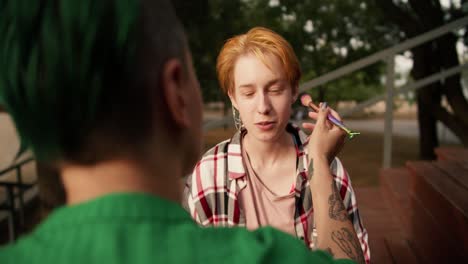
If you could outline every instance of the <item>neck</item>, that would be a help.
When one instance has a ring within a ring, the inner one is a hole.
[[[149,169],[145,169],[134,162],[127,160],[115,160],[100,163],[92,166],[70,165],[66,165],[62,167],[61,174],[63,182],[67,195],[67,204],[71,205],[84,202],[90,200],[106,195],[114,193],[134,192],[147,193],[174,201],[179,202],[181,193],[180,180],[183,172],[172,169],[170,171],[166,168],[181,168],[173,162],[164,161],[164,166],[152,166],[153,170]]]
[[[244,138],[243,143],[244,150],[248,153],[251,159],[257,166],[262,167],[271,166],[277,162],[288,156],[294,148],[291,148],[294,144],[291,137],[288,132],[284,131],[284,132],[278,140],[265,142],[264,141],[260,141],[254,138],[247,133]]]

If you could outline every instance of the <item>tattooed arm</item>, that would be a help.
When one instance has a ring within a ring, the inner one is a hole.
[[[312,190],[312,198],[314,202],[314,213],[317,231],[317,247],[324,250],[331,252],[335,258],[349,258],[359,263],[365,263],[361,247],[353,225],[349,218],[333,179],[328,163],[327,159],[314,158],[310,163],[313,168],[309,168],[309,172],[313,174],[310,182]]]
[[[346,258],[351,259],[359,263],[365,263],[359,240],[352,223],[348,215],[340,195],[337,189],[330,169],[329,162],[339,151],[343,144],[345,135],[342,130],[327,121],[327,116],[331,110],[323,106],[318,113],[310,113],[309,116],[317,120],[315,125],[305,123],[302,127],[313,130],[308,144],[309,170],[308,170],[314,210],[314,214],[317,231],[317,248],[330,252],[336,258]],[[340,118],[334,111],[335,118]]]

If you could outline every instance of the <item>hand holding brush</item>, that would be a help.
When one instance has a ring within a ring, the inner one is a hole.
[[[330,114],[328,114],[327,119],[332,123],[342,129],[347,133],[349,139],[351,139],[360,134],[360,132],[355,132],[348,128],[340,121]],[[319,111],[319,107],[314,104],[310,95],[306,94],[303,94],[300,99],[302,104],[303,105],[307,107],[313,111],[318,113]]]

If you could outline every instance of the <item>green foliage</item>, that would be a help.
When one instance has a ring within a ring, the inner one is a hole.
[[[235,35],[244,33],[249,29],[255,26],[264,26],[272,29],[287,39],[293,47],[300,61],[303,73],[302,81],[306,81],[321,75],[394,44],[399,40],[399,31],[386,23],[380,11],[372,0],[260,0],[207,0],[187,1],[177,0],[175,4],[179,16],[183,22],[188,33],[190,45],[194,58],[194,63],[202,88],[204,98],[206,102],[219,100],[223,98],[218,85],[215,70],[216,58],[225,40]],[[380,76],[384,68],[381,64],[377,64],[333,83],[327,84],[325,91],[327,101],[332,102],[336,100],[364,100],[381,92]]]
[[[325,101],[331,103],[335,103],[341,101],[351,101],[353,100],[359,102],[364,101],[378,94],[380,94],[385,90],[384,86],[377,82],[369,78],[365,72],[358,72],[346,78],[341,78],[335,81],[328,84],[324,98],[318,100]],[[319,89],[311,89],[310,94],[315,98],[319,98]]]

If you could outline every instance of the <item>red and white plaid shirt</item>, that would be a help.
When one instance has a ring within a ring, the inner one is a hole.
[[[221,142],[207,152],[197,164],[192,174],[187,179],[184,194],[184,206],[201,226],[222,226],[226,227],[245,226],[246,220],[238,201],[239,193],[246,185],[246,170],[243,164],[241,146],[241,132],[237,132],[232,139]],[[309,187],[307,151],[308,136],[296,126],[289,124],[286,129],[293,137],[295,143],[297,156],[297,176],[295,188],[295,226],[296,236],[308,246],[312,244],[313,218],[313,208],[311,191]],[[348,174],[339,159],[335,158],[330,166],[335,182],[361,244],[366,263],[370,263],[370,255],[367,232],[362,223],[357,206],[356,198]]]

